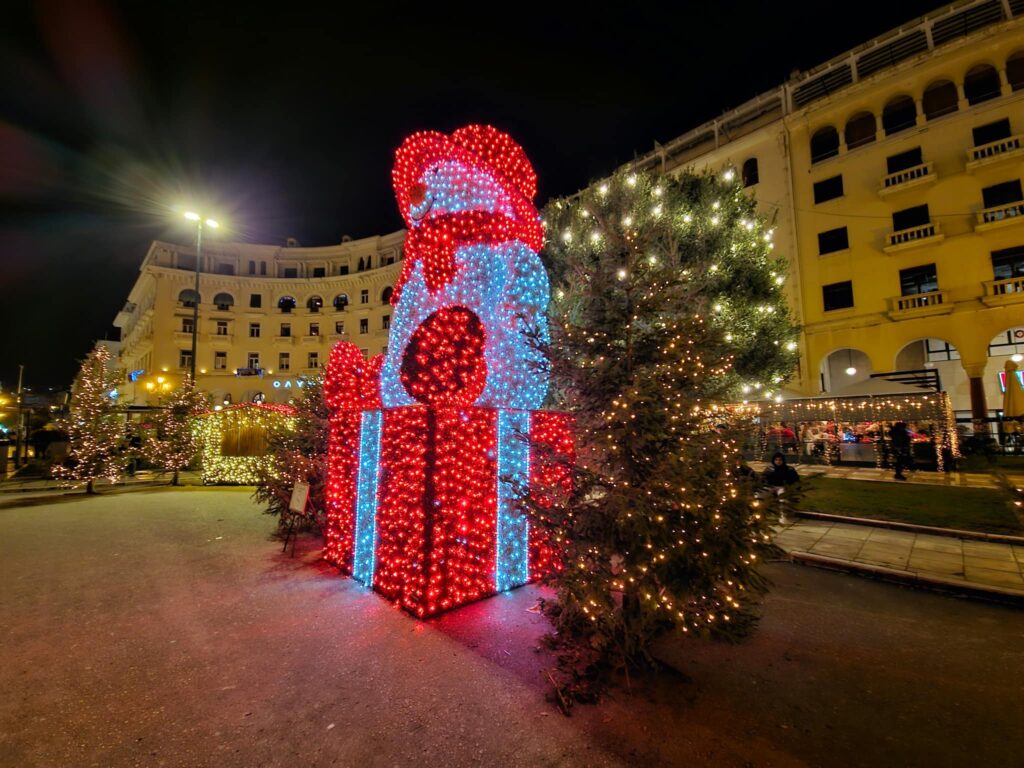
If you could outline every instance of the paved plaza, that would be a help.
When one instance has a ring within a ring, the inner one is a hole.
[[[632,694],[618,688],[597,706],[579,706],[568,719],[545,701],[547,655],[537,649],[547,623],[531,609],[540,593],[533,586],[461,609],[437,620],[419,623],[319,562],[312,540],[303,540],[294,559],[269,537],[275,521],[261,513],[243,490],[192,489],[127,494],[0,510],[0,600],[6,613],[0,627],[0,765],[22,768],[66,766],[434,766],[890,766],[1012,765],[1020,761],[1024,739],[1019,723],[1024,674],[1024,612],[783,563],[766,566],[775,585],[756,636],[742,644],[705,644],[674,639],[658,649],[669,670],[631,681]],[[885,547],[870,536],[860,546]],[[965,568],[975,555],[963,549]]]

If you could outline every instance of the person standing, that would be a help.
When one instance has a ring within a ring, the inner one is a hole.
[[[910,454],[911,441],[909,429],[906,423],[902,421],[898,421],[892,424],[890,431],[890,438],[892,445],[894,457],[894,479],[904,481],[908,479],[903,472],[911,467]]]

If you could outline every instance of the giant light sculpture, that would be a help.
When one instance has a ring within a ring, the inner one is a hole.
[[[566,415],[539,410],[548,390],[549,368],[531,338],[547,339],[548,278],[538,256],[544,231],[535,206],[536,175],[523,150],[510,136],[490,126],[469,125],[449,135],[425,131],[410,136],[397,151],[392,177],[397,201],[407,227],[404,267],[390,299],[395,307],[387,353],[365,361],[356,345],[340,341],[331,352],[324,387],[330,412],[327,559],[417,616],[431,615],[528,582],[551,566],[551,550],[533,532],[517,506],[516,490],[559,483],[557,464],[539,462],[531,446],[545,445],[567,456],[573,449]]]

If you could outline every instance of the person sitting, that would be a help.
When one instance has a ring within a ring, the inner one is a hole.
[[[799,482],[800,478],[796,470],[787,464],[785,456],[782,452],[777,452],[773,455],[771,465],[767,468],[764,474],[764,481],[766,485],[778,488],[784,488],[789,485]]]

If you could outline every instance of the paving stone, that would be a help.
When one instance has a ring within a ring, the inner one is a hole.
[[[968,541],[963,541],[963,551],[966,556],[1003,560],[1015,560],[1013,551],[1010,545],[986,542]]]
[[[998,570],[1007,572],[1021,574],[1020,565],[1016,560],[1010,559],[998,559],[974,557],[968,554],[964,556],[964,562],[967,567],[982,568],[992,570]]]
[[[920,551],[938,553],[945,553],[961,555],[963,553],[961,540],[944,537],[930,537],[919,535],[915,541],[914,546],[914,551]]]
[[[869,537],[873,529],[867,526],[835,524],[827,534],[830,538],[835,537],[864,540]]]
[[[812,553],[838,557],[855,558],[862,545],[860,541],[847,539],[838,541],[831,541],[826,539],[818,542],[811,549]]]
[[[997,570],[992,570],[981,568],[973,568],[967,567],[965,574],[968,581],[977,583],[1008,587],[1019,589],[1024,589],[1024,578],[1019,573],[1015,574]]]
[[[908,569],[920,572],[929,572],[938,573],[946,575],[955,575],[962,576],[965,574],[963,562],[961,558],[950,558],[946,559],[927,557],[911,556],[908,562]]]

